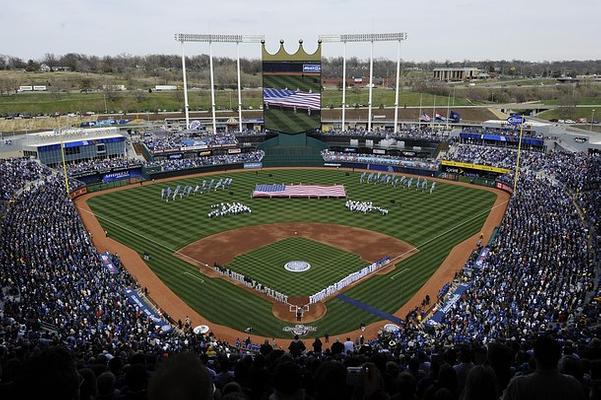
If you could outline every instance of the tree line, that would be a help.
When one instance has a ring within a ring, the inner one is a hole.
[[[0,55],[0,70],[15,70],[38,71],[43,63],[51,68],[65,67],[71,71],[77,72],[122,74],[133,71],[142,71],[149,75],[157,75],[164,71],[181,71],[181,57],[177,55],[153,54],[142,56],[131,55],[101,56],[72,53],[61,55],[49,53],[39,59],[25,60],[15,56]],[[469,60],[459,62],[443,61],[418,62],[403,60],[403,69],[429,71],[441,67],[460,67],[469,66],[479,68],[485,72],[513,76],[556,78],[562,76],[574,76],[584,74],[601,74],[601,60],[576,60],[535,62],[520,60],[477,61]],[[342,57],[322,59],[322,78],[341,77]],[[349,77],[365,77],[368,72],[368,60],[352,57],[347,59],[347,73]],[[396,65],[394,60],[379,59],[374,64],[374,75],[380,77],[389,77],[395,75]],[[208,70],[209,60],[208,55],[203,54],[186,57],[187,70],[201,72]],[[259,59],[241,58],[241,72],[250,75],[257,75],[261,70],[261,63]],[[236,60],[228,57],[214,57],[215,70],[225,67],[235,68]]]

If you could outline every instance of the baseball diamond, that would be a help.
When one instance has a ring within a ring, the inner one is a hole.
[[[234,172],[214,177],[232,177],[234,182],[229,191],[217,191],[168,203],[160,201],[160,191],[167,183],[159,183],[95,196],[87,200],[96,217],[111,238],[149,257],[146,263],[169,288],[211,323],[226,326],[241,331],[251,326],[257,335],[282,336],[285,323],[273,315],[269,299],[212,274],[205,274],[196,261],[205,261],[187,253],[186,246],[224,232],[275,223],[305,223],[336,224],[372,231],[409,244],[393,254],[372,253],[369,260],[352,254],[348,242],[344,248],[302,237],[295,237],[293,229],[278,240],[243,248],[243,253],[228,255],[216,241],[212,247],[227,255],[219,263],[275,289],[289,290],[291,295],[308,295],[326,286],[333,281],[368,264],[380,256],[399,257],[390,272],[367,277],[345,291],[346,295],[393,314],[403,306],[441,265],[454,247],[480,232],[497,198],[505,199],[501,193],[441,182],[433,194],[413,189],[359,183],[360,173],[318,169],[275,169],[256,172]],[[343,199],[248,199],[256,183],[283,182],[331,185],[343,184],[350,198],[364,199],[388,205],[390,212],[387,216],[376,214],[354,214],[346,211]],[[380,320],[377,316],[333,297],[326,301],[327,313],[314,323],[316,334],[352,332],[361,323],[367,324]],[[254,211],[242,217],[208,221],[203,215],[210,204],[225,201],[244,201]],[[285,262],[296,258],[308,260],[312,266],[311,270],[293,277],[281,267]],[[188,185],[197,183],[201,177],[179,179],[168,184]],[[369,247],[378,248],[377,239]]]

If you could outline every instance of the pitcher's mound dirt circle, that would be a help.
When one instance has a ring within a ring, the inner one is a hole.
[[[319,302],[309,305],[309,310],[304,312],[301,321],[297,320],[297,316],[294,311],[290,311],[290,305],[285,303],[278,302],[274,302],[272,309],[273,315],[281,320],[293,323],[302,323],[302,324],[315,322],[325,316],[327,312],[327,307],[323,302]],[[293,296],[288,298],[288,303],[302,307],[303,305],[308,304],[309,300],[308,296]]]
[[[179,250],[178,254],[211,266],[215,263],[222,265],[228,265],[237,256],[289,237],[300,236],[332,246],[356,254],[368,262],[374,262],[386,256],[393,257],[412,251],[414,247],[399,239],[374,231],[343,225],[319,223],[303,223],[299,222],[255,225],[222,232],[206,237],[190,244]]]

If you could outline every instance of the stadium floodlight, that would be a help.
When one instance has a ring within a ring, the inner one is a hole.
[[[174,35],[175,40],[181,42],[182,46],[182,64],[183,74],[184,94],[185,110],[186,128],[189,128],[189,108],[187,90],[184,47],[184,42],[196,42],[209,43],[210,84],[211,88],[211,105],[212,115],[213,133],[217,133],[216,120],[216,110],[214,86],[213,60],[212,55],[212,43],[236,43],[237,59],[237,78],[238,100],[239,131],[242,131],[242,114],[241,91],[241,77],[239,47],[239,43],[261,43],[264,39],[264,35],[243,35],[221,34],[195,34],[179,33]]]
[[[345,127],[346,93],[346,44],[349,42],[369,42],[370,44],[369,90],[368,107],[368,124],[367,129],[371,132],[372,118],[372,101],[373,79],[373,43],[384,41],[398,41],[396,77],[394,127],[395,133],[398,127],[399,88],[400,74],[401,42],[409,37],[406,32],[399,32],[397,33],[361,34],[338,34],[320,35],[319,40],[325,43],[343,42],[343,65],[342,122],[342,131]]]

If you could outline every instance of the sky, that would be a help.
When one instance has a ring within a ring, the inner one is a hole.
[[[445,61],[519,59],[532,61],[584,59],[601,59],[601,0],[507,0],[503,1],[481,0],[423,0],[419,1],[393,0],[308,0],[301,1],[276,0],[172,0],[166,1],[140,0],[0,0],[0,54],[37,59],[47,53],[62,54],[74,52],[98,56],[124,54],[140,55],[151,54],[179,54],[181,50],[174,38],[174,33],[199,33],[265,35],[267,47],[272,52],[278,49],[280,39],[284,39],[287,51],[294,51],[299,39],[303,39],[307,51],[314,51],[319,34],[408,32],[408,40],[402,44],[402,59],[414,61]],[[396,59],[397,46],[393,43],[375,43],[374,58]],[[369,57],[369,44],[348,44],[346,56]],[[229,44],[215,44],[214,56],[235,56],[235,46]],[[342,56],[342,44],[324,44],[322,55],[327,57]],[[256,58],[260,56],[259,45],[246,44],[241,46],[241,56]],[[208,53],[208,44],[196,43],[185,46],[187,55]]]

